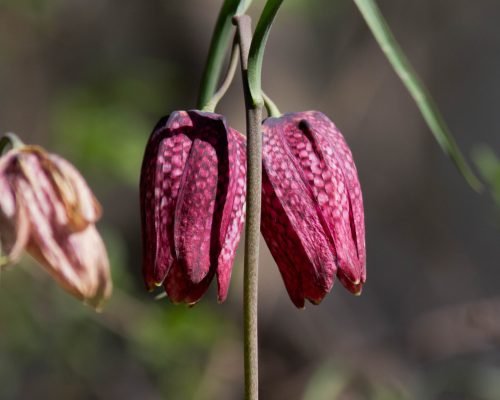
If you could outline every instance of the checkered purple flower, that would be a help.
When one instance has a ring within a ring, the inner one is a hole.
[[[263,201],[261,231],[279,268],[292,301],[298,307],[304,307],[305,298],[317,305],[331,289],[336,276],[349,291],[359,294],[366,279],[365,259],[366,261],[364,215],[361,189],[351,152],[341,133],[331,121],[320,112],[309,111],[286,114],[278,118],[267,118],[263,125]]]

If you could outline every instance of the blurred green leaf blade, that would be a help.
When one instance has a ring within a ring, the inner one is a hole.
[[[492,149],[485,145],[480,145],[474,149],[473,158],[479,171],[483,179],[487,182],[492,195],[498,207],[500,207],[500,160]]]
[[[482,184],[475,175],[462,154],[458,146],[435,103],[425,86],[416,73],[396,40],[382,14],[375,0],[354,0],[355,3],[362,15],[379,45],[395,71],[415,101],[423,117],[442,149],[454,163],[459,171],[467,182],[474,190],[479,191],[483,188]]]

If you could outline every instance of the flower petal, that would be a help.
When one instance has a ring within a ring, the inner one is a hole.
[[[190,305],[193,305],[200,300],[207,290],[212,279],[215,271],[211,270],[200,282],[194,283],[185,270],[178,263],[174,262],[165,279],[163,285],[169,299],[175,304],[182,303],[186,303]]]
[[[0,172],[0,267],[14,263],[18,261],[27,243],[29,236],[29,224],[24,207],[18,203],[11,186],[7,178],[1,170]]]
[[[97,307],[103,299],[109,296],[111,292],[111,280],[109,276],[109,264],[104,245],[93,224],[88,225],[84,230],[77,232],[70,231],[65,227],[53,226],[46,217],[32,187],[23,178],[16,181],[16,194],[22,199],[22,203],[26,205],[26,209],[31,228],[31,236],[28,246],[28,250],[68,292],[72,293],[77,298],[88,301],[92,305]]]
[[[99,203],[83,178],[73,165],[61,157],[51,154],[48,158],[46,167],[52,172],[51,176],[54,184],[58,191],[59,196],[66,208],[66,212],[70,217],[70,222],[75,230],[83,229],[89,223],[94,223],[102,216],[102,210]]]
[[[227,296],[236,250],[240,239],[241,233],[245,218],[246,178],[246,144],[244,136],[235,130],[229,127],[228,137],[229,181],[228,194],[224,206],[220,231],[222,246],[217,262],[218,302],[224,302]]]
[[[49,175],[42,164],[39,152],[33,152],[28,149],[21,151],[16,161],[16,165],[12,168],[16,170],[13,182],[24,181],[31,189],[33,195],[44,218],[46,218],[50,224],[56,225],[60,227],[70,227],[69,216],[66,212],[66,207],[59,197],[57,192]],[[20,200],[24,205],[29,208],[25,201]],[[20,194],[17,195],[21,199]]]
[[[332,241],[337,258],[336,263],[353,281],[360,281],[360,272],[357,251],[353,233],[351,229],[350,204],[344,171],[346,167],[344,158],[338,154],[339,148],[334,146],[334,135],[340,135],[334,125],[320,113],[309,112],[287,114],[279,119],[279,124],[282,134],[315,198],[318,212],[322,214],[328,226],[327,232]]]
[[[199,283],[208,273],[210,266],[210,249],[211,235],[218,179],[218,170],[216,150],[206,141],[195,138],[184,169],[176,205],[174,221],[174,238],[177,261],[181,267],[185,269],[193,283]]]
[[[343,174],[338,176],[336,185],[332,182],[334,191],[333,196],[342,198],[342,212],[343,220],[350,225],[350,229],[344,227],[343,232],[346,236],[345,242],[349,244],[345,251],[351,252],[350,261],[339,265],[346,276],[356,285],[360,282],[366,282],[366,259],[364,213],[361,189],[357,172],[350,149],[343,136],[331,120],[320,112],[312,111],[303,113],[305,123],[302,129],[308,129],[316,139],[319,148],[324,149],[323,154],[326,164],[333,170],[338,166]],[[346,209],[350,211],[346,219]],[[346,206],[344,197],[348,199]],[[352,241],[354,248],[349,245]]]
[[[186,112],[174,112],[169,117],[161,119],[153,131],[147,145],[141,171],[140,191],[141,207],[141,219],[143,246],[143,274],[146,285],[150,290],[156,286],[161,285],[173,261],[174,244],[173,239],[173,217],[182,174],[191,145],[191,140],[186,135],[192,124]]]
[[[193,291],[201,296],[216,272],[218,277],[219,301],[223,301],[227,294],[234,256],[244,220],[245,192],[245,143],[242,135],[228,127],[224,117],[213,113],[191,110],[174,112],[165,123],[163,119],[157,126],[148,142],[141,175],[141,206],[143,233],[143,272],[148,288],[163,282],[167,292],[172,294],[174,300],[185,301],[186,296],[194,302],[197,295],[189,296],[182,293]],[[173,287],[177,281],[179,288]]]
[[[299,280],[303,287],[303,296],[316,303],[331,289],[336,271],[334,252],[327,233],[327,225],[318,209],[316,200],[298,164],[284,139],[281,123],[274,118],[270,118],[265,121],[263,128],[263,163],[269,183],[282,209],[274,209],[274,217],[270,212],[272,207],[276,208],[276,203],[272,202],[263,208],[262,231],[274,257],[278,246],[286,252],[301,258],[297,263],[295,267],[300,276]],[[283,266],[277,263],[284,277],[291,272],[283,270],[289,267],[289,263]],[[269,197],[270,193],[264,192],[264,198]]]

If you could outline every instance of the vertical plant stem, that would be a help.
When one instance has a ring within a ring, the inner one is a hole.
[[[250,400],[258,400],[258,277],[261,207],[261,194],[262,166],[261,156],[262,148],[261,134],[262,106],[258,105],[247,110],[247,143],[249,155],[247,161],[247,213],[248,217],[246,228],[245,264],[244,283],[244,315],[245,321],[244,325],[245,333],[245,399]]]
[[[235,17],[234,21],[237,26],[240,46],[241,64],[244,85],[247,125],[247,188],[245,253],[244,274],[244,351],[245,383],[245,400],[258,400],[258,279],[261,203],[262,163],[262,150],[261,127],[263,102],[255,104],[251,96],[248,81],[248,56],[252,34],[250,17],[244,15]]]

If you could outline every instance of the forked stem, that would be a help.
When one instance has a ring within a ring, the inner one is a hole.
[[[212,97],[216,90],[219,79],[232,32],[232,16],[244,14],[253,0],[225,0],[219,13],[212,37],[208,54],[200,86],[198,102],[198,109],[203,109]]]

